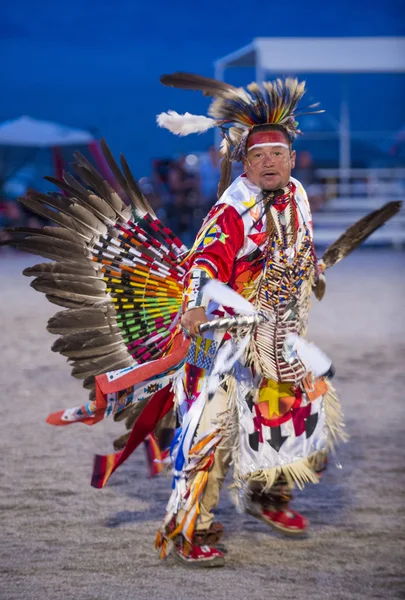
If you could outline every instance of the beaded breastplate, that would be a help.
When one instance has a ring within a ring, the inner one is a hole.
[[[297,383],[305,376],[306,368],[297,356],[288,356],[285,350],[285,342],[288,332],[304,335],[307,327],[309,307],[314,271],[314,256],[312,243],[307,226],[295,211],[292,202],[279,209],[272,207],[268,214],[269,241],[263,264],[263,272],[258,285],[255,303],[256,309],[268,316],[269,320],[259,324],[251,341],[250,355],[256,371],[264,377],[279,382],[290,382]]]

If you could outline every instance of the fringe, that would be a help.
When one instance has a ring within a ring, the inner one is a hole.
[[[348,436],[344,430],[343,413],[340,402],[336,394],[336,392],[330,380],[326,379],[328,391],[323,398],[326,425],[328,432],[325,448],[323,450],[316,452],[305,458],[289,464],[256,471],[244,477],[240,477],[242,485],[257,482],[263,486],[263,490],[267,491],[272,487],[279,476],[284,474],[288,485],[292,488],[295,486],[302,490],[306,483],[319,483],[319,477],[315,470],[316,464],[324,459],[325,455],[329,452],[334,453],[336,445],[340,442],[347,442]]]
[[[166,513],[163,523],[157,534],[154,547],[158,550],[160,558],[165,558],[167,554],[168,545],[175,540],[177,536],[182,535],[186,543],[191,546],[196,522],[197,518],[200,513],[200,503],[208,481],[208,473],[213,463],[215,451],[222,438],[221,432],[217,429],[216,430],[204,435],[197,439],[195,443],[189,452],[190,458],[190,464],[186,467],[187,479],[186,489],[182,499],[184,504],[181,509],[182,515],[180,521],[174,527],[170,528],[170,524],[174,521],[177,511]]]
[[[265,469],[257,471],[248,475],[243,480],[250,484],[254,482],[262,485],[264,492],[270,490],[279,476],[284,475],[290,488],[296,485],[299,489],[303,489],[306,483],[310,482],[314,483],[318,483],[318,477],[312,467],[312,462],[315,455],[311,455],[310,457],[295,462],[288,465],[278,466],[269,469]]]
[[[223,440],[229,445],[230,441],[229,453],[231,456],[231,460],[230,465],[233,465],[235,474],[237,472],[239,461],[240,442],[239,421],[239,417],[238,386],[234,375],[230,375],[227,379],[228,408],[226,416],[226,420],[221,427],[221,431],[223,434]]]
[[[325,379],[329,391],[324,395],[323,399],[325,414],[326,425],[328,429],[328,435],[327,439],[326,450],[334,453],[336,445],[340,442],[346,443],[349,438],[348,434],[344,431],[345,428],[343,411],[335,389],[329,379]]]

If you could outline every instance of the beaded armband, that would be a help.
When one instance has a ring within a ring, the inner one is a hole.
[[[203,288],[206,283],[212,279],[204,269],[193,268],[187,275],[186,286],[183,297],[183,313],[193,308],[202,307],[206,308],[208,301],[203,299]]]

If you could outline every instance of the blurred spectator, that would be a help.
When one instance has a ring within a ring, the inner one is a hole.
[[[312,212],[317,212],[325,202],[325,196],[323,192],[323,188],[321,184],[318,180],[316,174],[312,156],[309,151],[304,150],[297,154],[296,166],[293,172],[293,176],[303,185],[307,193]]]
[[[389,154],[395,161],[398,165],[402,165],[405,158],[405,126],[397,132],[395,136],[392,144],[389,148]]]
[[[310,152],[305,150],[298,153],[297,155],[296,166],[294,170],[294,176],[301,182],[305,189],[306,189],[312,184],[316,181],[315,169],[314,168],[312,156]]]
[[[10,238],[9,234],[4,230],[10,228],[19,227],[40,228],[50,223],[47,220],[33,213],[18,201],[18,197],[24,196],[32,183],[35,179],[36,173],[34,165],[28,164],[18,169],[14,174],[0,184],[0,242],[4,242]]]
[[[220,160],[219,153],[214,145],[212,145],[207,148],[207,153],[201,157],[200,164],[200,181],[201,203],[204,212],[207,213],[217,200],[217,189],[220,177]]]
[[[181,205],[188,200],[194,201],[198,193],[197,181],[195,175],[188,170],[186,164],[186,160],[183,155],[178,161],[174,161],[169,165],[168,178],[169,190],[177,205]]]
[[[165,207],[165,205],[171,201],[168,178],[169,169],[173,159],[165,159],[157,159],[153,161],[152,166],[152,184],[154,189],[156,193],[159,197],[161,206]]]
[[[174,230],[186,245],[192,244],[196,233],[201,223],[202,213],[199,200],[198,177],[187,168],[185,157],[183,156],[177,161],[172,161],[169,166],[168,171],[168,187],[170,195],[170,203],[166,205],[167,225]]]

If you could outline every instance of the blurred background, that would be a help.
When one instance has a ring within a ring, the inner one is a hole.
[[[26,212],[15,200],[31,186],[45,192],[49,187],[41,176],[67,170],[78,148],[104,172],[107,168],[99,152],[98,139],[104,136],[116,156],[122,151],[159,217],[190,245],[204,215],[215,201],[220,168],[214,133],[179,138],[156,126],[156,114],[169,109],[205,115],[209,102],[200,93],[166,88],[159,83],[160,74],[181,70],[217,77],[237,85],[293,74],[307,81],[306,103],[319,101],[326,113],[303,117],[300,126],[305,135],[295,143],[298,159],[294,174],[307,188],[313,210],[318,245],[327,245],[358,218],[387,201],[405,197],[405,23],[403,1],[369,2],[365,11],[360,1],[289,3],[287,12],[284,4],[258,0],[252,5],[240,2],[220,3],[209,0],[199,7],[182,0],[166,3],[144,3],[122,0],[114,3],[72,0],[51,8],[48,2],[19,0],[4,4],[0,10],[1,33],[0,160],[0,229],[15,225],[37,225],[39,220]],[[368,244],[402,246],[405,239],[405,225],[403,214],[374,235]],[[235,164],[234,177],[240,173],[240,166]]]

